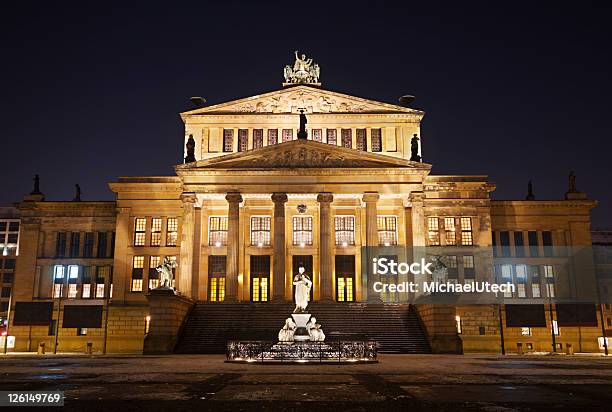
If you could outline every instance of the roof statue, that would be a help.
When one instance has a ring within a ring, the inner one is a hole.
[[[286,65],[284,69],[284,75],[285,81],[284,86],[299,84],[308,84],[320,86],[319,78],[320,74],[320,69],[317,63],[313,63],[313,58],[307,58],[304,53],[300,54],[295,50],[295,57],[296,59],[292,68],[290,65]]]

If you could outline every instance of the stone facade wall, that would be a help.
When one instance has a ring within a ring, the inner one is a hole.
[[[152,291],[147,297],[150,307],[150,328],[144,343],[144,354],[173,353],[178,340],[181,327],[185,321],[187,316],[193,305],[193,301],[183,297],[175,295],[170,291],[163,293],[165,291]]]

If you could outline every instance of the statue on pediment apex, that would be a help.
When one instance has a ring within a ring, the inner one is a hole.
[[[294,52],[296,59],[293,66],[287,65],[284,68],[284,75],[285,81],[284,85],[301,84],[310,84],[319,85],[320,67],[314,63],[312,58],[307,58],[303,52],[300,56],[297,50]]]

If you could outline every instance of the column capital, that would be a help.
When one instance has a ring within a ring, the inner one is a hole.
[[[239,192],[230,192],[226,194],[225,199],[230,203],[240,203],[244,200]]]
[[[317,201],[320,203],[329,203],[333,202],[333,194],[328,192],[322,192],[324,193],[319,193],[317,197]]]
[[[285,203],[288,201],[288,197],[286,193],[282,192],[274,192],[271,196],[271,200],[275,203]]]
[[[185,192],[180,195],[180,198],[183,203],[196,203],[197,199],[196,194],[193,192]]]
[[[363,202],[367,202],[365,203],[372,202],[377,202],[380,198],[380,196],[378,192],[373,191],[371,192],[364,192],[363,196],[362,197]]]
[[[414,203],[417,202],[423,202],[425,197],[424,192],[421,191],[417,192],[414,191],[410,193],[410,201]]]

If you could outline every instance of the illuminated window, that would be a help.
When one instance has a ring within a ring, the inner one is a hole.
[[[145,316],[145,334],[148,334],[150,330],[150,325],[151,317],[152,316],[149,315]]]
[[[354,291],[355,265],[355,255],[336,255],[335,258],[336,286],[336,298],[338,302],[353,302],[355,290]]]
[[[239,129],[238,132],[238,150],[239,152],[243,152],[248,150],[248,130],[246,129]]]
[[[143,280],[144,256],[133,256],[133,265],[131,287],[131,292],[142,292]]]
[[[224,129],[223,132],[223,152],[232,152],[233,150],[233,129]]]
[[[552,327],[554,335],[560,335],[560,329],[559,329],[557,320],[552,320]]]
[[[91,296],[91,284],[87,283],[84,283],[82,286],[82,298],[85,299],[90,298]]]
[[[326,132],[326,137],[327,143],[333,145],[337,145],[337,130],[335,129],[327,129]]]
[[[439,246],[440,244],[439,221],[437,217],[428,217],[428,238],[430,246]]]
[[[145,244],[146,224],[146,219],[144,218],[136,218],[135,220],[134,233],[134,246],[144,246]]]
[[[151,246],[160,246],[161,244],[162,221],[162,218],[152,218],[151,235]]]
[[[339,246],[346,246],[355,244],[355,216],[335,216],[335,244]]]
[[[105,298],[105,280],[110,278],[110,266],[97,266],[96,269],[96,281],[95,279],[96,285],[96,298]],[[110,289],[110,297],[112,297],[112,283]]]
[[[453,217],[445,217],[444,219],[444,223],[445,237],[446,245],[456,245],[456,233],[455,218]]]
[[[474,279],[475,277],[475,269],[474,256],[472,255],[465,255],[464,254],[463,259],[464,279]]]
[[[313,222],[311,216],[293,216],[293,245],[305,246],[313,244]]]
[[[68,265],[68,298],[73,299],[77,297],[78,289],[79,266],[75,265]]]
[[[381,129],[377,128],[378,129],[372,129],[371,132],[371,148],[372,152],[381,152],[382,150],[382,146]]]
[[[396,216],[380,216],[380,214],[377,218],[377,223],[378,239],[379,245],[386,246],[397,245],[397,220]]]
[[[61,265],[55,265],[53,274],[54,278],[53,298],[60,298],[62,294],[63,287],[65,280],[65,266]]]
[[[253,132],[253,149],[262,148],[263,146],[263,129],[254,129]]]
[[[552,298],[556,297],[555,296],[555,286],[554,269],[552,265],[544,265],[543,268],[547,294],[547,297]]]
[[[268,145],[273,145],[278,143],[278,130],[276,129],[268,129]]]
[[[356,129],[356,147],[358,150],[367,151],[366,129]]]
[[[282,132],[282,142],[285,142],[293,140],[293,130],[291,129],[283,129]]]
[[[458,315],[455,316],[456,329],[458,334],[462,334],[462,330],[461,317]]]
[[[175,246],[177,245],[178,233],[178,218],[172,217],[174,218],[168,218],[167,221],[167,227],[166,246]]]
[[[347,148],[352,148],[352,130],[350,129],[341,129],[341,146]]]
[[[260,247],[265,246],[269,246],[271,243],[270,234],[271,222],[271,218],[268,216],[251,217],[251,245]]]
[[[521,330],[521,334],[524,336],[531,336],[532,334],[531,328],[527,327],[522,327]]]
[[[512,284],[512,265],[506,264],[502,265],[501,264],[501,269],[502,283],[505,283]],[[504,293],[504,297],[508,298],[512,298],[512,293],[511,288],[507,288],[507,289]]]
[[[532,297],[535,298],[539,298],[541,297],[540,290],[540,285],[536,283],[533,283],[532,286]]]
[[[322,129],[313,129],[311,133],[312,133],[312,139],[313,141],[322,142]]]
[[[148,289],[156,289],[159,285],[159,272],[155,268],[160,265],[161,261],[161,256],[150,256],[149,260],[148,281],[149,282]]]
[[[221,216],[211,216],[209,219],[209,245],[219,247],[227,244],[228,218]]]
[[[462,217],[461,220],[461,244],[464,245],[473,245],[472,226],[472,221],[470,217]]]

